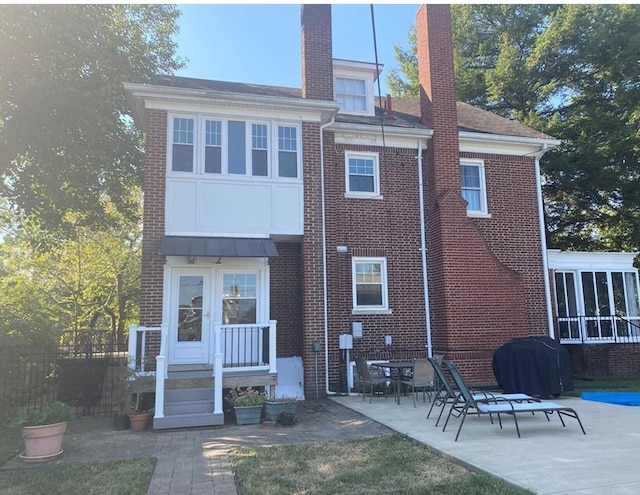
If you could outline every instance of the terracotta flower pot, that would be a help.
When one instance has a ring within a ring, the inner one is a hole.
[[[67,422],[63,422],[48,425],[34,426],[27,426],[23,427],[22,432],[25,448],[25,452],[19,456],[24,462],[42,462],[57,458],[63,452],[62,445],[63,437],[67,427]]]
[[[149,412],[142,413],[130,414],[129,417],[131,429],[133,431],[144,431],[147,427],[150,416]]]

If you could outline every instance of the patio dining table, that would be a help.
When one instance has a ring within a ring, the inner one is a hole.
[[[396,385],[395,390],[395,400],[397,404],[400,404],[400,393],[401,371],[407,369],[413,369],[414,364],[413,361],[391,361],[384,363],[385,362],[372,363],[370,365],[390,370],[392,377],[395,374]]]

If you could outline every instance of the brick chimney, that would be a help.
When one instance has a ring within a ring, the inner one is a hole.
[[[459,150],[453,48],[450,9],[448,5],[427,4],[420,7],[416,15],[416,30],[421,112],[421,122],[434,130],[432,144],[434,153],[435,171],[435,193],[439,194],[450,188],[460,192],[459,163]]]
[[[334,101],[333,86],[332,33],[331,28],[332,21],[331,16],[331,5],[307,4],[301,6],[301,35],[302,57],[302,98]]]
[[[522,273],[518,272],[502,261],[500,251],[492,252],[492,236],[504,234],[487,222],[481,224],[467,216],[466,204],[461,195],[460,161],[450,9],[448,5],[421,5],[416,15],[416,28],[421,111],[421,122],[433,129],[433,136],[426,151],[423,164],[426,181],[425,210],[427,214],[427,238],[433,351],[455,361],[467,376],[480,382],[492,380],[491,362],[493,349],[510,337],[527,335],[526,290]]]

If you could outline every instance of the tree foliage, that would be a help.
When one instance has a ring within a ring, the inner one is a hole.
[[[146,82],[156,73],[170,73],[183,65],[176,55],[172,35],[177,32],[177,8],[166,5],[0,5],[0,174],[4,174],[0,191],[20,218],[35,220],[51,231],[63,229],[71,232],[75,227],[67,213],[82,212],[81,219],[86,225],[102,225],[110,216],[104,213],[109,204],[114,206],[132,221],[139,210],[133,202],[130,190],[140,185],[143,154],[141,133],[132,125],[131,110],[122,85],[123,81]]]
[[[550,247],[585,249],[640,249],[640,97],[640,7],[635,5],[452,5],[452,19],[458,96],[462,100],[544,131],[563,141],[561,146],[543,157],[541,164],[545,182],[544,191]],[[388,80],[395,95],[417,95],[415,34],[410,32],[410,47],[406,51],[395,46],[399,67]]]
[[[127,326],[137,318],[141,252],[141,229],[139,224],[133,224],[124,219],[112,204],[106,204],[105,213],[111,217],[107,223],[113,227],[98,230],[85,225],[79,214],[68,213],[65,222],[75,226],[65,243],[50,243],[50,233],[25,219],[4,233],[4,241],[0,246],[0,336],[7,336],[18,342],[39,343],[56,342],[63,330],[82,330],[89,329],[110,330],[115,343],[124,344]]]

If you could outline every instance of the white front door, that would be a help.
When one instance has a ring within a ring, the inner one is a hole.
[[[170,328],[169,333],[169,364],[209,364],[210,338],[212,332],[211,303],[211,270],[194,268],[174,268],[172,272],[169,323]]]

